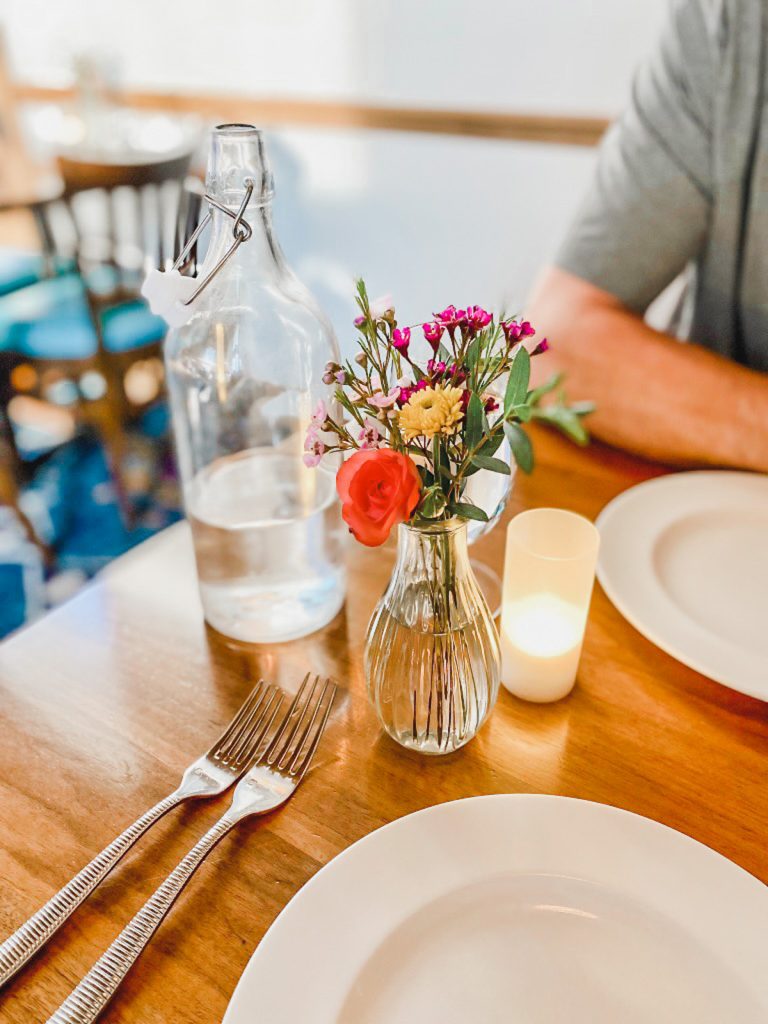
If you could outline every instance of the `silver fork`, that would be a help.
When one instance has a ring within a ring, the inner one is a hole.
[[[317,675],[310,688],[307,675],[290,707],[280,720],[275,722],[278,706],[274,708],[268,727],[275,730],[264,737],[263,747],[254,764],[236,787],[230,809],[199,841],[147,901],[65,1001],[48,1020],[47,1024],[92,1024],[103,1010],[199,866],[225,835],[247,816],[265,814],[286,802],[295,792],[312,760],[328,719],[336,691],[336,686],[327,679],[323,685]]]
[[[241,776],[253,758],[268,724],[268,716],[278,697],[278,688],[259,681],[221,736],[208,751],[186,769],[179,787],[139,818],[101,852],[0,946],[0,987],[10,980],[49,940],[147,830],[173,808],[187,799],[210,797],[223,793]]]

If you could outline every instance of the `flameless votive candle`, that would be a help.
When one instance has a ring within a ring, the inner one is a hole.
[[[574,686],[594,579],[599,540],[597,528],[586,519],[574,513],[557,509],[534,509],[517,515],[508,525],[501,620],[502,681],[508,690],[519,697],[536,702],[555,701],[567,695]]]

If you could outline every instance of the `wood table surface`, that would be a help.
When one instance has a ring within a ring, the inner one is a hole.
[[[665,823],[707,844],[768,882],[768,706],[719,686],[668,657],[631,628],[596,587],[577,687],[569,698],[554,705],[529,705],[501,691],[495,711],[476,739],[455,755],[431,760],[402,750],[381,733],[365,695],[362,658],[366,622],[388,579],[394,550],[350,549],[350,594],[345,608],[327,629],[302,641],[276,646],[251,646],[229,641],[204,626],[197,597],[188,530],[182,524],[137,548],[64,606],[0,646],[0,932],[8,934],[132,820],[174,787],[183,768],[207,746],[260,676],[294,689],[306,669],[334,676],[344,686],[315,768],[291,803],[271,817],[246,823],[221,845],[199,872],[102,1018],[126,1024],[202,1024],[218,1022],[252,951],[285,903],[323,864],[374,828],[431,804],[478,794],[526,792],[560,794],[612,804]],[[151,832],[0,998],[2,1024],[44,1021],[177,861],[229,804],[226,796],[176,809]],[[508,513],[539,506],[561,506],[594,517],[607,502],[627,488],[664,470],[596,445],[584,451],[536,430],[538,468],[531,478],[518,477]],[[501,567],[505,531],[501,526],[476,546],[475,554]]]

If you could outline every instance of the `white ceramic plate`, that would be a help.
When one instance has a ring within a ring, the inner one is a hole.
[[[690,667],[731,688],[768,701],[768,476],[744,473],[699,471],[670,475],[645,482],[623,493],[606,507],[596,521],[602,537],[597,576],[609,598],[632,625],[663,650]]]
[[[693,840],[653,821],[603,805],[553,796],[499,795],[445,803],[403,818],[356,843],[314,876],[280,914],[252,957],[233,996],[223,1024],[567,1024],[764,1024],[768,1018],[768,972],[766,968],[768,889],[745,871]]]

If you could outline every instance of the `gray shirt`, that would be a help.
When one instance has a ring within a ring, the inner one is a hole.
[[[609,292],[639,314],[681,273],[688,271],[688,324],[684,333],[691,340],[749,366],[768,372],[768,111],[765,94],[765,30],[768,25],[768,0],[672,0],[670,19],[657,51],[636,74],[630,104],[603,139],[593,186],[556,260],[557,265]]]

